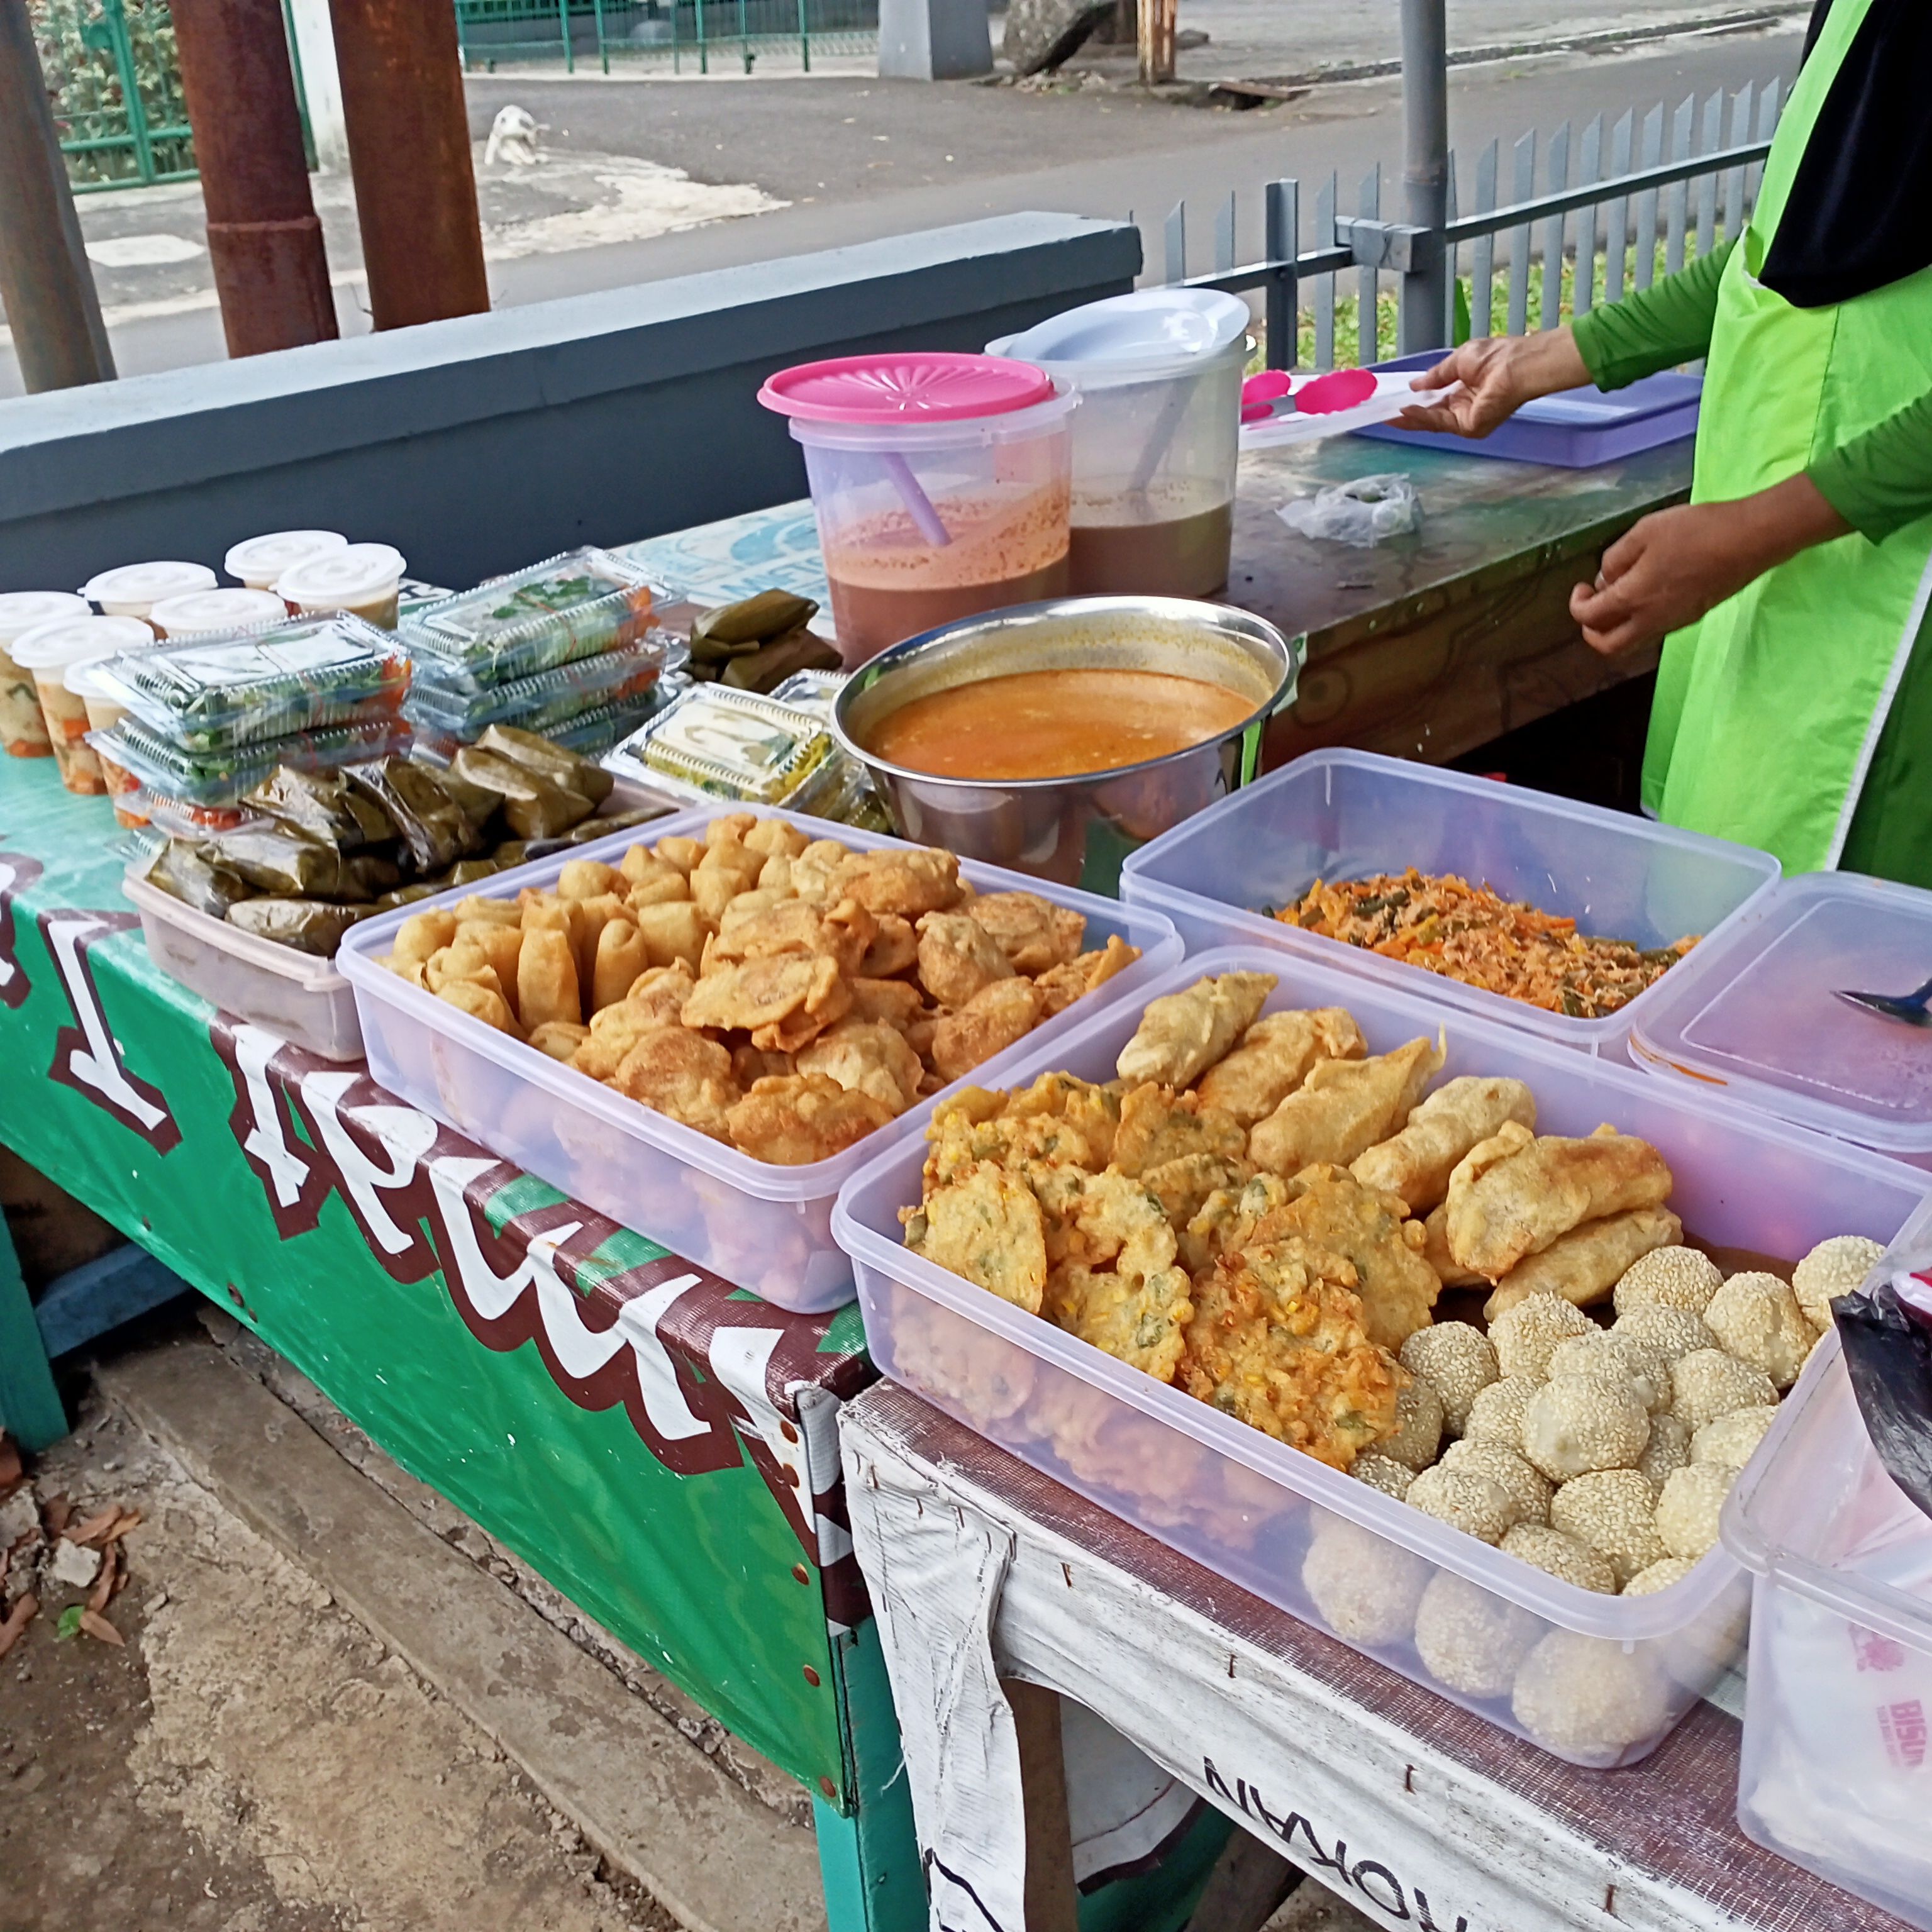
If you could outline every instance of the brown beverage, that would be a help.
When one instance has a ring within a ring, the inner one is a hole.
[[[889,646],[953,620],[1019,604],[1064,596],[1069,589],[1069,560],[1065,554],[1050,565],[998,581],[950,586],[887,588],[847,582],[828,572],[833,617],[840,652],[848,665],[863,662]]]
[[[1142,522],[1082,522],[1082,504],[1076,497],[1070,554],[1071,591],[1075,595],[1116,593],[1200,597],[1220,589],[1227,582],[1232,542],[1232,505],[1229,501],[1192,514]]]

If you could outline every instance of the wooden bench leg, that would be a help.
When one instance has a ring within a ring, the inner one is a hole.
[[[1026,1829],[1025,1932],[1078,1932],[1078,1894],[1075,1881],[1065,1767],[1061,1739],[1060,1696],[1055,1692],[1016,1680],[1004,1680],[1001,1684],[1013,1712],[1021,1764]]]
[[[41,1450],[66,1434],[70,1426],[54,1381],[41,1333],[4,1216],[0,1216],[0,1424],[28,1451]]]
[[[1302,1880],[1302,1874],[1291,1862],[1245,1830],[1237,1828],[1210,1874],[1187,1927],[1187,1932],[1258,1932]]]

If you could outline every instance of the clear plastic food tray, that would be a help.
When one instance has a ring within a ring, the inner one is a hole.
[[[124,717],[107,730],[87,734],[88,742],[136,777],[150,793],[187,806],[222,809],[231,806],[282,764],[305,770],[327,769],[406,748],[410,734],[400,717],[386,711],[359,722],[328,727],[215,753],[188,754],[132,717]]]
[[[464,740],[475,739],[492,723],[503,722],[542,735],[602,705],[634,703],[654,686],[664,671],[681,667],[688,658],[686,648],[668,633],[658,630],[613,650],[508,682],[478,694],[442,682],[433,672],[418,670],[404,708],[411,722]]]
[[[1369,1531],[1351,1559],[1364,1574],[1363,1615],[1386,1619],[1384,1642],[1345,1628],[1336,1634],[1414,1681],[1572,1761],[1606,1767],[1645,1756],[1736,1659],[1744,1635],[1748,1593],[1737,1563],[1718,1550],[1672,1588],[1637,1599],[1603,1596],[1564,1582],[1335,1471],[986,1292],[904,1249],[898,1210],[919,1202],[924,1144],[902,1135],[846,1184],[833,1216],[834,1235],[854,1257],[868,1345],[880,1370],[1036,1468],[1282,1610],[1319,1628],[1329,1628],[1301,1580],[1312,1540],[1346,1522]],[[1470,1073],[1516,1077],[1531,1086],[1544,1131],[1585,1136],[1606,1120],[1660,1148],[1676,1176],[1671,1205],[1700,1240],[1790,1259],[1833,1234],[1891,1239],[1922,1198],[1924,1177],[1884,1160],[1701,1096],[1678,1093],[1622,1064],[1579,1054],[1522,1031],[1449,1014],[1447,1078]],[[1500,1620],[1514,1605],[1541,1621],[1582,1700],[1598,1678],[1616,1684],[1616,1704],[1644,1714],[1607,1744],[1599,1726],[1537,1737],[1515,1716],[1510,1697],[1466,1696],[1435,1679],[1409,1640],[1415,1599],[1439,1570],[1477,1586],[1477,1614]],[[1204,953],[1037,1049],[1026,1042],[993,1084],[1022,1084],[1051,1069],[1107,1080],[1147,999],[1229,970],[1269,970],[1281,978],[1268,1010],[1342,1004],[1355,1015],[1373,1052],[1386,1051],[1446,1022],[1439,1004],[1294,954],[1241,947]]]
[[[1631,1028],[1658,995],[1654,985],[1613,1014],[1594,1020],[1550,1012],[1285,925],[1261,909],[1293,903],[1318,879],[1334,881],[1407,870],[1456,875],[1549,913],[1575,918],[1581,932],[1657,948],[1690,934],[1708,938],[1779,878],[1779,862],[1765,852],[1494,781],[1357,751],[1317,751],[1218,802],[1130,856],[1123,870],[1123,898],[1168,913],[1190,949],[1255,943],[1302,951],[1390,986],[1423,989],[1448,1009],[1485,1017],[1592,1052],[1622,1054]]]
[[[404,916],[477,893],[512,899],[524,886],[552,885],[566,856],[616,861],[630,845],[675,835],[701,838],[712,820],[740,808],[720,804],[698,808],[361,924],[344,940],[338,963],[353,986],[371,1072],[380,1084],[593,1208],[778,1305],[798,1312],[823,1312],[852,1298],[851,1264],[830,1238],[830,1214],[838,1187],[874,1150],[877,1137],[821,1163],[790,1168],[761,1162],[635,1102],[406,982],[380,964]],[[970,1082],[998,1081],[1027,1047],[1062,1036],[1093,1010],[1137,992],[1180,960],[1180,944],[1166,917],[968,861],[960,870],[980,891],[1031,891],[1084,914],[1090,948],[1116,934],[1142,950],[1142,960],[968,1077]],[[905,842],[779,812],[764,812],[857,850],[906,849]],[[917,1133],[935,1102],[928,1098],[881,1134]]]

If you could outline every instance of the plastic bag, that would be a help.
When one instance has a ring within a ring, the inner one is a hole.
[[[1832,1310],[1854,1390],[1874,1448],[1891,1476],[1922,1513],[1932,1518],[1932,1268],[1923,1252],[1907,1257],[1891,1256],[1859,1291],[1832,1301]]]
[[[1419,526],[1421,512],[1418,493],[1406,474],[1392,473],[1359,478],[1349,483],[1322,490],[1312,498],[1301,499],[1282,507],[1277,514],[1290,528],[1313,539],[1337,542],[1358,548],[1371,547],[1390,537],[1413,532]]]

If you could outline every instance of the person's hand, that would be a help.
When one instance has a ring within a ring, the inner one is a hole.
[[[1770,568],[1816,543],[1845,534],[1849,528],[1806,476],[1802,476],[1736,502],[1675,507],[1642,518],[1605,553],[1596,584],[1575,586],[1569,606],[1588,645],[1603,656],[1614,657],[1654,642],[1694,622]]]
[[[1568,327],[1526,337],[1492,337],[1464,343],[1433,368],[1415,377],[1412,386],[1419,392],[1450,392],[1433,403],[1418,403],[1406,408],[1394,421],[1394,428],[1475,438],[1485,437],[1527,401],[1589,382],[1590,376]]]

